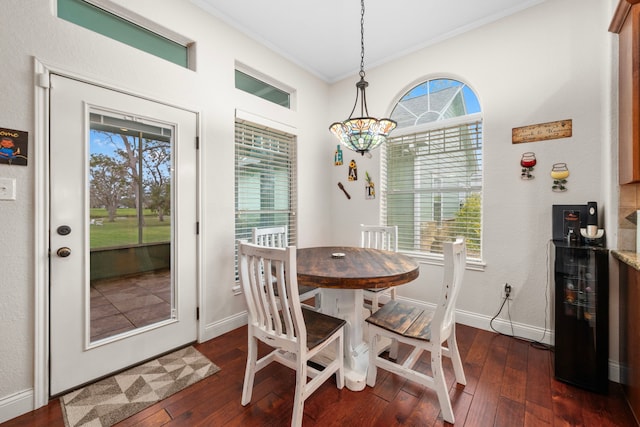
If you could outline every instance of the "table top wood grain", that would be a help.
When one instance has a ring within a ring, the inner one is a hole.
[[[407,283],[417,278],[419,274],[419,268],[417,262],[407,256],[395,252],[356,247],[332,246],[328,247],[297,248],[297,275],[299,285],[315,286],[326,288],[355,289],[363,289],[382,288]],[[345,257],[339,258],[332,257],[336,253],[343,253]]]

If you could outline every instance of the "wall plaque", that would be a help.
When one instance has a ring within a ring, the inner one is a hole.
[[[571,137],[572,135],[572,119],[567,119],[558,121],[544,123],[521,127],[515,128],[512,129],[512,143],[515,144],[539,141]]]

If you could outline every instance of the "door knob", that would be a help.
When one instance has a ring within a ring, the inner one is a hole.
[[[68,257],[71,253],[71,252],[70,248],[66,247],[62,247],[58,249],[56,253],[59,257]]]

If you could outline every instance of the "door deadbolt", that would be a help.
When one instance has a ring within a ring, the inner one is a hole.
[[[71,252],[70,248],[66,247],[62,247],[58,249],[56,253],[59,257],[68,257],[71,253]]]
[[[57,233],[60,235],[66,235],[70,234],[71,230],[71,228],[70,227],[66,225],[62,225],[57,228]]]

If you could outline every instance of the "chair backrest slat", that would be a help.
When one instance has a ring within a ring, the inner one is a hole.
[[[250,326],[258,328],[265,334],[280,342],[289,341],[291,345],[306,345],[306,339],[301,342],[297,337],[306,337],[306,331],[298,291],[296,261],[296,248],[292,246],[282,248],[266,247],[254,244],[240,242],[238,252],[240,271],[240,282],[246,299]]]
[[[288,246],[288,241],[287,226],[275,226],[273,227],[254,227],[252,230],[252,242],[258,245],[270,247],[277,247],[282,248]]]
[[[464,239],[460,237],[454,242],[447,242],[443,243],[444,262],[444,272],[443,281],[439,303],[434,314],[432,325],[440,325],[439,330],[432,330],[432,339],[434,339],[433,334],[436,333],[441,336],[448,336],[449,333],[455,321],[455,307],[457,298],[459,294],[466,266],[466,247]]]
[[[361,224],[361,247],[368,248],[392,251],[398,252],[398,230],[397,226],[387,226],[367,225]]]

